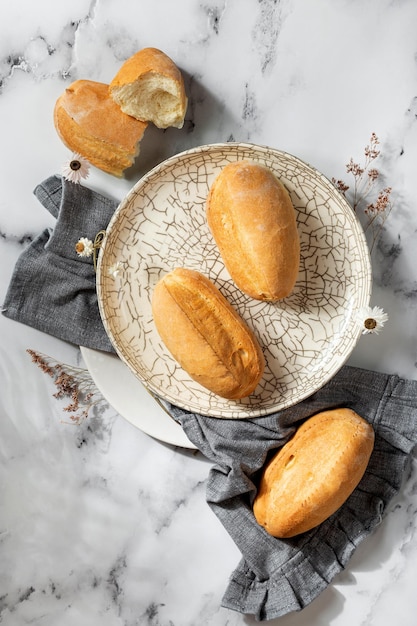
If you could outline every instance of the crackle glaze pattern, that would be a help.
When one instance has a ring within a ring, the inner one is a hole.
[[[291,155],[265,147],[248,144],[227,143],[205,146],[187,151],[163,162],[138,182],[121,204],[110,224],[100,258],[98,276],[100,309],[108,333],[120,357],[149,389],[183,408],[218,417],[235,418],[259,416],[290,406],[314,392],[336,372],[349,356],[360,334],[356,312],[369,302],[371,282],[368,252],[362,230],[348,204],[327,179],[311,167]],[[234,284],[225,268],[206,222],[205,203],[212,180],[228,162],[246,159],[266,165],[277,175],[289,191],[296,210],[301,246],[301,261],[298,279],[293,294],[278,303],[259,302],[243,294]],[[214,282],[255,332],[263,348],[267,364],[263,378],[252,396],[238,401],[225,400],[206,390],[192,380],[170,355],[159,338],[152,319],[151,300],[154,286],[165,273],[179,266],[199,270]]]
[[[232,141],[268,145],[299,157],[330,178],[342,179],[351,186],[346,196],[351,203],[353,186],[345,167],[351,157],[359,163],[372,131],[380,138],[380,186],[392,185],[393,209],[372,251],[372,306],[381,306],[390,318],[380,334],[360,336],[347,364],[417,380],[417,205],[416,182],[417,144],[417,2],[410,0],[337,1],[333,0],[196,1],[192,0],[73,0],[69,2],[16,0],[0,3],[0,123],[2,147],[0,218],[0,299],[2,303],[17,259],[28,243],[56,222],[32,194],[36,185],[61,168],[71,155],[57,135],[52,122],[53,104],[67,86],[80,77],[109,83],[124,60],[144,46],[156,46],[168,54],[184,72],[189,105],[184,128],[164,131],[148,126],[135,167],[121,180],[92,167],[84,184],[120,202],[143,175],[170,156],[198,146]],[[179,448],[172,418],[156,415],[157,404],[124,362],[96,350],[86,365],[110,406],[101,403],[79,427],[71,423],[49,377],[32,363],[25,349],[30,348],[75,366],[86,367],[78,348],[0,315],[0,563],[0,625],[14,626],[261,626],[255,617],[222,607],[222,599],[230,577],[243,555],[206,500],[211,462],[198,451]],[[417,446],[407,464],[402,490],[387,507],[376,531],[356,550],[345,570],[336,576],[316,600],[302,610],[264,623],[268,626],[416,626],[417,516]]]

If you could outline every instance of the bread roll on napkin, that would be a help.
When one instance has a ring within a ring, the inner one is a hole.
[[[253,504],[253,511],[257,520],[268,533],[278,538],[289,538],[316,527],[331,515],[346,501],[360,481],[367,467],[374,443],[374,431],[370,424],[350,409],[341,408],[321,412],[305,421],[296,432],[292,439],[275,454],[266,466],[261,477],[259,489]]]

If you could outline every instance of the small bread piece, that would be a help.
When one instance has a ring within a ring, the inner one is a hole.
[[[276,301],[289,295],[293,289],[298,275],[300,256],[300,246],[296,220],[296,214],[287,190],[269,169],[258,164],[244,160],[226,165],[212,184],[207,200],[206,208],[208,224],[219,249],[223,261],[233,280],[242,291],[255,299],[266,301]]]
[[[65,145],[71,150],[86,158],[91,164],[104,171],[116,176],[121,177],[124,171],[132,165],[139,152],[139,144],[148,125],[125,114],[109,95],[109,86],[103,83],[87,80],[77,80],[71,84],[57,100],[54,110],[54,123],[58,134]]]
[[[374,432],[372,426],[352,410],[342,408],[322,412],[317,414],[302,424],[290,441],[279,450],[266,466],[260,481],[259,489],[254,501],[253,510],[255,517],[268,533],[279,538],[289,538],[314,528],[335,512],[348,498],[361,480],[368,464],[374,443]]]
[[[140,120],[152,122],[156,127],[164,129],[171,126],[182,129],[187,105],[187,99],[182,75],[175,63],[163,52],[155,48],[144,48],[128,59],[123,65],[110,83],[110,93],[115,102],[119,105],[124,112]]]
[[[157,284],[153,293],[152,308],[155,325],[163,342],[174,358],[191,377],[207,389],[220,396],[230,399],[238,399],[251,395],[263,374],[265,363],[262,351],[253,333],[243,320],[217,288],[208,278],[196,271],[183,268],[176,268],[161,279]]]

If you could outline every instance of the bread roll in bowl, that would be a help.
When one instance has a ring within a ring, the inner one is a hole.
[[[199,272],[184,268],[176,268],[160,279],[155,288],[152,299],[153,318],[158,332],[167,349],[191,378],[207,389],[220,396],[229,399],[239,399],[250,395],[255,389],[263,374],[265,363],[261,348],[253,332],[212,282]]]
[[[374,444],[374,431],[370,424],[350,409],[342,408],[318,413],[303,423],[290,441],[275,454],[266,466],[261,477],[258,492],[253,503],[253,512],[259,524],[263,526],[268,533],[278,538],[290,538],[316,527],[339,509],[359,483],[365,473]]]
[[[277,301],[287,296],[292,292],[298,275],[300,255],[300,246],[295,211],[288,193],[283,185],[267,167],[243,160],[226,165],[217,177],[211,187],[208,195],[206,207],[208,224],[219,249],[223,261],[235,284],[245,293],[255,299],[266,301]]]

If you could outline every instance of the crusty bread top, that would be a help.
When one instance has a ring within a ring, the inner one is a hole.
[[[113,79],[110,84],[110,94],[124,112],[138,119],[151,122],[160,128],[166,128],[172,126],[179,128],[183,126],[187,103],[187,99],[182,74],[170,57],[160,50],[152,47],[142,49],[125,61]]]
[[[54,121],[55,127],[62,141],[69,149],[82,155],[91,163],[102,170],[117,176],[121,176],[124,170],[131,166],[139,151],[139,143],[143,136],[147,123],[139,121],[125,114],[109,95],[108,85],[100,82],[85,80],[77,80],[70,85],[57,100],[54,111]]]
[[[218,395],[230,399],[242,398],[253,392],[263,373],[265,363],[262,351],[252,331],[217,288],[208,278],[196,271],[184,268],[176,268],[158,282],[153,293],[152,306],[154,321],[158,331],[165,345],[176,360],[192,378]]]
[[[214,181],[209,192],[206,205],[207,219],[225,265],[238,287],[252,297],[261,300],[275,301],[288,296],[291,292],[298,276],[300,253],[300,245],[296,222],[296,213],[287,190],[269,169],[259,164],[245,160],[241,160],[225,166]]]
[[[367,467],[374,443],[374,431],[370,424],[350,409],[342,408],[318,413],[303,423],[292,439],[275,454],[267,465],[263,473],[253,508],[256,519],[273,536],[284,538],[292,537],[315,527],[335,512],[347,499],[360,481]]]
[[[140,50],[126,60],[123,64],[110,83],[110,87],[112,88],[135,82],[140,75],[154,72],[167,77],[174,81],[182,82],[182,77],[178,68],[171,58],[159,49],[152,47],[148,47]]]

